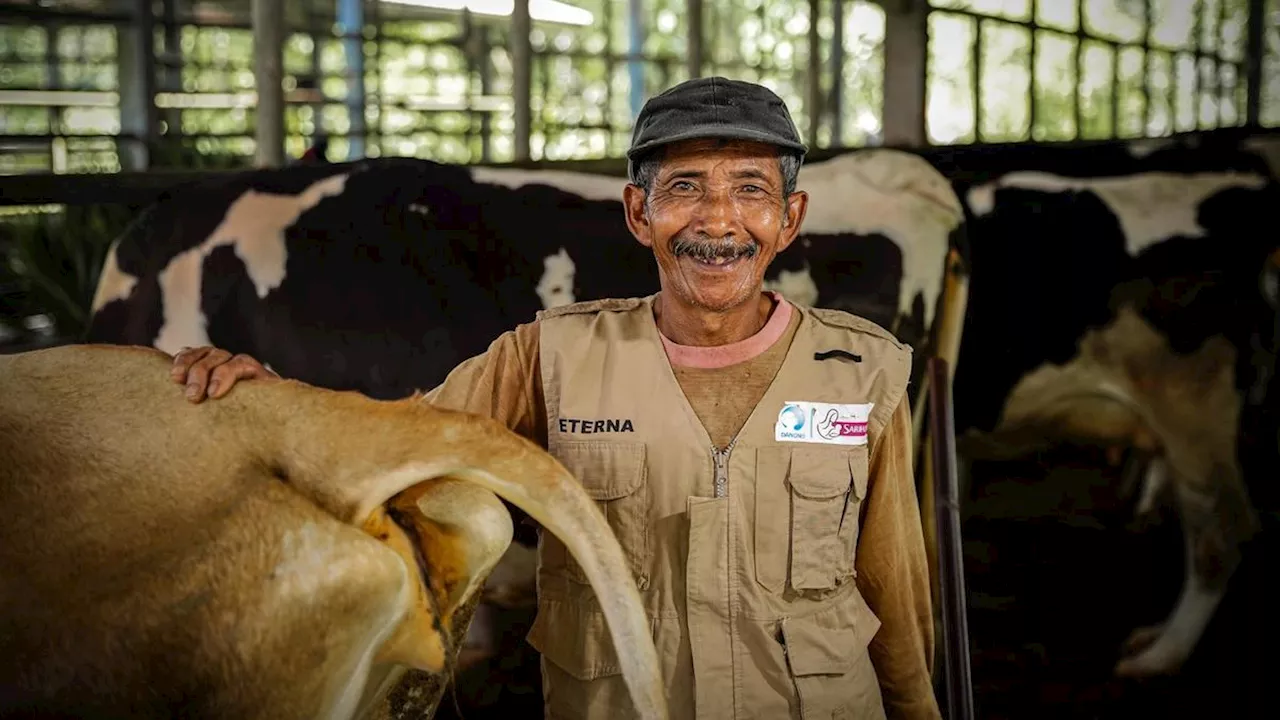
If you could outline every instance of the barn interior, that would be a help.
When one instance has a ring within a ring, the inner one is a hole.
[[[934,683],[944,718],[1273,717],[1272,679],[1280,669],[1280,590],[1268,577],[1280,560],[1280,386],[1274,381],[1280,336],[1280,0],[3,0],[0,17],[0,354],[92,341],[101,277],[119,262],[111,250],[161,200],[206,214],[241,177],[271,188],[271,174],[298,168],[376,167],[397,158],[500,172],[570,194],[500,220],[571,233],[599,220],[577,220],[622,186],[635,117],[648,97],[689,78],[715,76],[761,82],[784,99],[809,150],[799,187],[825,199],[813,232],[858,237],[833,250],[817,241],[780,258],[769,285],[799,302],[854,311],[884,326],[913,349],[914,466],[937,618]],[[541,717],[538,654],[525,640],[535,609],[526,597],[477,612],[485,623],[434,717]],[[343,357],[351,332],[380,334],[375,316],[353,331],[350,314],[277,339],[322,364],[293,374],[308,383],[387,396],[412,393],[394,378],[360,386],[355,375],[397,367],[390,339]],[[653,270],[574,258],[577,265],[550,297],[531,275],[528,313],[563,302],[655,292]],[[920,191],[958,212],[954,224],[932,235],[903,218],[881,228],[856,212]],[[1136,673],[1117,669],[1136,630],[1166,624],[1191,638],[1188,655]],[[327,305],[359,307],[380,290],[316,275],[307,281]],[[352,210],[340,196],[319,201],[307,239],[323,245]],[[387,223],[404,222],[404,193],[388,182],[384,195],[361,195]],[[1225,589],[1209,605],[1202,628],[1171,612],[1198,603],[1197,581]],[[364,256],[395,262],[404,237],[380,239],[363,228]],[[233,352],[260,352],[231,333],[210,340]],[[837,198],[839,188],[869,188],[875,198]],[[626,241],[619,205],[607,231]],[[1125,307],[1141,315],[1140,327],[1126,325]],[[424,297],[434,279],[419,267]]]

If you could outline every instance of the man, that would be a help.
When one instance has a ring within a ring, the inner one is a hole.
[[[650,616],[674,718],[939,718],[931,686],[932,622],[925,556],[911,468],[911,423],[906,391],[911,351],[878,326],[847,313],[799,307],[763,289],[763,276],[772,259],[795,239],[805,216],[808,194],[794,190],[805,148],[783,101],[760,85],[706,77],[681,84],[649,100],[636,122],[624,200],[627,226],[657,258],[661,291],[647,298],[587,302],[549,310],[495,340],[486,353],[461,363],[426,399],[440,405],[488,415],[545,447],[575,474],[606,516],[623,548]],[[582,572],[556,539],[543,534],[539,548],[538,615],[528,639],[542,655],[547,718],[627,718],[631,706],[600,609]],[[172,372],[194,401],[225,395],[237,379],[271,377],[256,361],[208,347],[179,353]]]

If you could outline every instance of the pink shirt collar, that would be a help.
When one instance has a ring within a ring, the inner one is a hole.
[[[793,312],[792,306],[778,292],[766,291],[777,303],[767,322],[755,335],[731,344],[720,346],[690,346],[677,344],[659,333],[668,358],[673,366],[707,369],[721,368],[747,361],[761,354],[781,338],[788,326]]]

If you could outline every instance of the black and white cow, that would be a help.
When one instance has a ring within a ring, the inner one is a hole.
[[[93,302],[88,342],[149,345],[172,354],[185,346],[212,345],[253,356],[281,375],[324,387],[357,391],[376,398],[399,398],[437,385],[456,364],[482,351],[502,332],[532,319],[538,310],[586,299],[643,295],[659,289],[652,252],[633,240],[625,224],[621,201],[624,178],[560,171],[454,166],[396,158],[249,172],[174,190],[146,211],[110,249]],[[886,327],[919,351],[927,350],[942,294],[946,257],[953,247],[963,255],[963,210],[948,181],[918,156],[891,150],[867,150],[803,166],[798,185],[811,196],[801,235],[770,267],[766,284],[799,303],[852,311]],[[528,596],[533,580],[530,552],[536,538],[523,527],[486,591],[491,603],[478,608],[469,642],[492,645],[525,684],[530,708],[539,708],[536,657],[522,642],[533,615],[494,609],[504,595]]]
[[[325,387],[356,390],[377,398],[397,397],[436,385],[459,362],[482,351],[501,332],[532,319],[536,311],[579,300],[647,294],[658,289],[652,253],[631,238],[622,216],[622,178],[558,171],[454,166],[397,158],[250,172],[173,191],[149,209],[110,249],[93,302],[88,341],[150,345],[167,352],[209,343],[259,358],[279,374]],[[891,329],[918,349],[926,342],[941,292],[945,255],[962,229],[960,204],[946,180],[918,157],[890,150],[871,150],[803,167],[799,184],[812,195],[802,235],[771,267],[766,284],[801,303],[849,310]]]
[[[1247,152],[1163,143],[1110,146],[1089,157],[1090,151],[1025,151],[1018,163],[1015,150],[996,150],[984,158],[947,159],[954,167],[972,162],[956,185],[966,207],[972,276],[965,338],[956,379],[957,428],[993,428],[1005,410],[1011,390],[1039,368],[1071,362],[1086,331],[1111,324],[1122,307],[1132,308],[1163,337],[1175,357],[1192,353],[1217,334],[1236,348],[1233,374],[1242,410],[1237,417],[1204,417],[1207,422],[1239,424],[1238,458],[1246,485],[1271,485],[1277,464],[1275,359],[1277,339],[1273,255],[1280,246],[1274,219],[1280,204],[1280,188],[1260,158]],[[1126,675],[1174,673],[1191,654],[1226,590],[1226,581],[1239,563],[1240,546],[1258,529],[1248,518],[1254,504],[1244,487],[1201,468],[1171,468],[1167,447],[1147,471],[1138,512],[1150,511],[1157,492],[1170,489],[1188,538],[1196,525],[1217,525],[1224,542],[1207,556],[1187,548],[1183,591],[1164,625],[1138,631],[1132,652],[1116,669]],[[1158,377],[1159,367],[1131,368]],[[1187,482],[1206,482],[1190,491]]]

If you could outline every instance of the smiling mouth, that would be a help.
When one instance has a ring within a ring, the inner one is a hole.
[[[741,259],[754,257],[758,248],[754,242],[744,244],[727,239],[716,241],[711,240],[689,241],[682,238],[677,240],[673,247],[674,254],[679,258],[686,257],[700,266],[711,268],[726,268],[734,265]]]
[[[719,267],[730,265],[735,263],[744,256],[740,254],[726,255],[714,256],[709,258],[691,257],[697,264]]]

